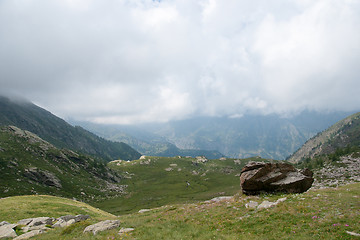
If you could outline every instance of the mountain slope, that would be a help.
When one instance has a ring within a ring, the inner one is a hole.
[[[91,201],[121,195],[124,191],[124,186],[120,185],[121,175],[107,168],[105,164],[97,160],[74,152],[66,149],[59,149],[30,132],[22,130],[13,126],[0,127],[0,197],[29,194],[48,194],[80,199],[86,201]]]
[[[47,111],[29,102],[22,100],[12,100],[8,98],[0,96],[0,125],[13,125],[25,130],[31,131],[47,141],[61,148],[66,148],[100,157],[109,161],[116,159],[120,159],[131,160],[140,158],[140,154],[125,143],[111,142],[97,136],[87,131],[80,127],[74,127]]]
[[[304,145],[288,158],[288,162],[297,163],[308,158],[313,158],[316,156],[335,153],[336,149],[343,149],[347,147],[360,147],[360,113],[356,113],[336,123],[324,131],[320,132],[315,136],[307,141]]]

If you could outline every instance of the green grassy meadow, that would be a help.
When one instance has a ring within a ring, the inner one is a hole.
[[[141,209],[152,208],[169,204],[184,203],[190,203],[202,200],[207,200],[215,197],[233,195],[239,191],[240,187],[240,180],[239,175],[243,166],[250,161],[268,161],[264,159],[253,158],[238,160],[233,159],[219,160],[210,160],[204,163],[195,163],[195,158],[188,158],[146,157],[146,159],[132,161],[130,162],[123,161],[118,165],[112,162],[108,166],[125,177],[120,184],[128,185],[126,194],[122,196],[96,202],[90,202],[95,206],[117,215],[135,212]]]

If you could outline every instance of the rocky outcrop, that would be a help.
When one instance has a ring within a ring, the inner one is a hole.
[[[12,224],[5,222],[0,222],[3,224],[0,227],[0,239],[7,238],[12,238],[17,236],[17,235],[14,229],[17,225],[16,224]]]
[[[30,179],[41,184],[46,184],[44,185],[52,186],[57,188],[61,188],[62,186],[59,179],[52,173],[48,171],[39,169],[34,167],[34,168],[25,169],[24,176]]]
[[[322,168],[314,170],[314,176],[315,180],[313,186],[313,188],[335,187],[356,182],[360,182],[360,157],[358,157],[360,153],[355,153],[350,155],[340,157],[339,161],[336,162],[336,165],[329,162],[324,164]]]
[[[20,220],[15,224],[11,224],[5,221],[0,222],[0,239],[5,238],[14,238],[14,240],[18,240],[27,239],[40,234],[44,233],[51,228],[60,227],[66,227],[76,222],[84,221],[88,219],[90,215],[83,215],[81,214],[76,216],[72,215],[68,215],[62,216],[56,219],[49,217],[45,217],[29,218]],[[14,229],[20,229],[24,233],[18,236]]]
[[[262,192],[276,192],[299,193],[304,192],[310,188],[314,180],[312,176],[312,172],[309,170],[304,170],[300,171],[298,170],[290,164],[282,162],[274,163],[254,162],[250,162],[242,169],[240,179],[242,191],[245,194],[253,195]]]
[[[75,215],[77,216],[72,215],[68,215],[62,216],[58,218],[57,217],[57,222],[52,226],[55,227],[66,227],[74,223],[87,220],[90,216],[89,215],[85,215],[79,214],[81,215]]]
[[[35,230],[25,233],[14,238],[13,240],[22,240],[30,238],[40,234],[44,233],[45,231],[41,229],[37,230]]]
[[[86,227],[83,232],[85,233],[90,232],[92,232],[95,236],[98,232],[108,230],[116,228],[120,226],[120,221],[118,220],[105,220],[92,225]]]

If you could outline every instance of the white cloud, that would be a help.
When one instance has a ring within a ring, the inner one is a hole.
[[[360,2],[351,0],[287,1],[203,0],[164,0],[160,1],[144,0],[87,0],[53,0],[49,1],[1,0],[0,5],[0,77],[1,91],[20,94],[61,116],[102,122],[123,123],[154,121],[164,121],[200,115],[215,115],[240,116],[248,112],[275,113],[285,114],[299,111],[306,108],[318,110],[357,110],[360,102],[357,91],[360,87],[358,63],[360,59]]]

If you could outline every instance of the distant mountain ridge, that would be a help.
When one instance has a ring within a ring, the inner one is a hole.
[[[281,160],[285,159],[299,148],[310,138],[351,113],[345,112],[321,113],[305,111],[296,116],[287,118],[284,118],[274,114],[265,116],[259,115],[247,115],[240,118],[214,117],[201,117],[182,120],[172,121],[165,123],[152,123],[133,125],[100,125],[82,122],[76,123],[106,139],[117,141],[123,141],[130,145],[139,151],[146,155],[169,156],[164,154],[167,150],[182,149],[217,151],[226,156],[232,158],[244,158],[256,156]]]
[[[35,105],[30,102],[23,100],[14,100],[6,97],[0,96],[0,125],[13,125],[36,134],[45,140],[60,148],[66,148],[99,157],[108,161],[119,159],[130,160],[137,159],[142,155],[126,144],[118,142],[112,142],[99,137],[80,127],[73,127],[62,119],[52,114],[46,110]]]
[[[320,155],[326,154],[330,154],[334,153],[337,149],[341,149],[349,147],[360,147],[360,112],[347,117],[340,121],[336,123],[327,129],[317,134],[317,135],[310,139],[300,148],[289,157],[288,160],[293,163],[297,163],[308,158],[313,158]]]
[[[166,138],[160,136],[142,129],[135,126],[106,125],[100,124],[96,124],[88,122],[82,122],[71,120],[69,122],[75,125],[79,125],[92,132],[100,136],[112,141],[118,141],[123,142],[131,146],[138,151],[144,155],[149,156],[158,156],[165,157],[186,156],[194,157],[199,156],[204,156],[209,159],[217,159],[225,156],[225,155],[215,150],[189,149],[183,149],[179,148],[175,145],[166,140]]]

